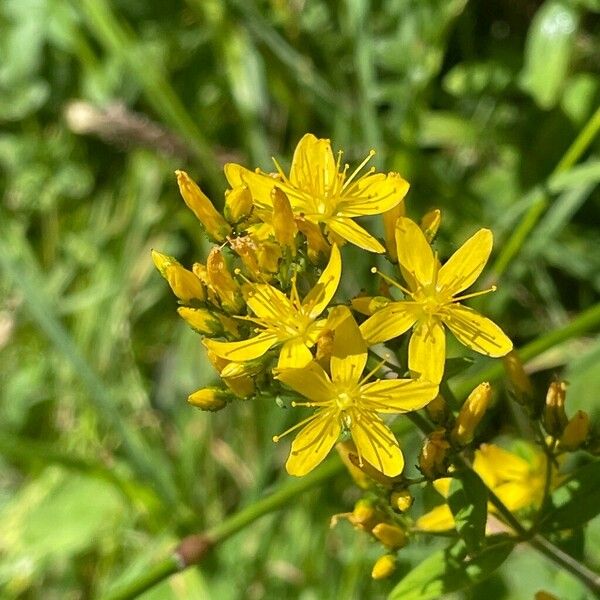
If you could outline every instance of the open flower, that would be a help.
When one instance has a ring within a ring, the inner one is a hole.
[[[294,402],[292,406],[305,406],[318,409],[314,414],[290,429],[287,433],[302,428],[292,444],[286,466],[288,473],[298,476],[306,475],[323,460],[337,441],[343,431],[349,432],[356,446],[360,465],[366,461],[386,475],[392,477],[399,475],[404,467],[403,455],[396,439],[379,414],[400,413],[420,409],[436,396],[438,387],[424,380],[392,379],[368,381],[372,373],[362,376],[367,360],[367,346],[353,317],[347,307],[338,307],[337,311],[335,335],[330,363],[330,377],[317,362],[311,362],[303,368],[278,370],[277,378],[303,396],[307,398],[309,402]],[[273,441],[278,441],[283,436],[275,436]]]
[[[241,362],[256,359],[263,355],[271,348],[277,345],[282,345],[279,357],[278,367],[302,367],[312,360],[312,355],[309,349],[315,344],[326,323],[325,319],[318,320],[336,292],[341,277],[341,257],[338,247],[333,245],[329,262],[316,283],[301,302],[296,287],[295,280],[292,280],[292,289],[289,298],[278,289],[268,284],[253,284],[249,286],[247,305],[257,317],[244,317],[263,329],[259,334],[244,341],[225,342],[208,339],[204,341],[205,346],[216,355],[234,362]]]
[[[369,344],[387,341],[400,335],[414,326],[409,345],[409,368],[414,373],[436,383],[442,380],[445,361],[445,324],[461,343],[482,354],[498,358],[506,354],[512,349],[512,342],[495,323],[470,308],[460,305],[460,301],[486,292],[456,296],[472,285],[483,270],[492,249],[493,237],[489,229],[481,229],[463,244],[442,267],[438,261],[419,226],[408,218],[400,217],[396,225],[396,238],[399,266],[409,289],[404,288],[394,281],[386,277],[393,285],[400,288],[409,299],[388,304],[376,312],[361,325],[361,332]]]
[[[486,485],[512,513],[530,506],[538,507],[542,501],[545,486],[546,466],[546,455],[531,446],[530,461],[493,444],[484,444],[476,451],[473,467]],[[445,531],[454,527],[454,518],[447,503],[436,507],[418,519],[416,523],[417,529],[424,531]],[[433,486],[446,499],[450,493],[451,477],[436,480]],[[552,470],[552,485],[558,484],[557,470]],[[496,511],[494,504],[488,503],[488,510],[492,513]]]
[[[287,195],[295,215],[300,216],[316,224],[323,223],[329,232],[366,250],[381,253],[385,251],[384,247],[364,229],[353,221],[355,217],[381,214],[395,207],[402,201],[410,186],[398,173],[375,173],[373,168],[359,177],[360,171],[373,156],[374,151],[348,176],[348,165],[341,166],[342,153],[335,159],[329,140],[316,138],[313,134],[305,134],[295,149],[288,177],[276,161],[278,175],[274,176],[264,173],[252,171],[232,162],[224,167],[229,184],[234,188],[243,184],[249,188],[258,211],[272,212],[272,190],[275,185]]]

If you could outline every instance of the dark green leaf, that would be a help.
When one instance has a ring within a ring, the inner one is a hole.
[[[554,491],[551,498],[553,507],[541,522],[542,529],[547,531],[574,528],[587,522],[600,513],[600,462],[594,462],[581,468],[570,477],[566,483]]]
[[[434,600],[445,594],[465,589],[481,581],[487,577],[504,562],[513,549],[513,542],[503,539],[471,559],[466,557],[466,548],[462,542],[443,551],[436,552],[419,565],[400,581],[388,596],[388,600]]]
[[[451,484],[448,504],[454,516],[457,531],[464,541],[469,552],[473,554],[480,549],[485,540],[485,531],[487,516],[487,508],[488,494],[486,486],[474,471],[466,470],[466,471],[455,474]]]

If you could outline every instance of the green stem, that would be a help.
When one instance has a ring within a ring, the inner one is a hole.
[[[535,200],[530,207],[503,247],[492,268],[493,275],[497,279],[503,274],[513,259],[518,253],[549,204],[549,197],[546,189],[541,189]],[[548,178],[550,179],[572,167],[584,153],[600,130],[600,106],[596,111],[565,153]]]
[[[272,493],[245,508],[199,535],[191,536],[182,542],[173,554],[155,565],[133,580],[126,583],[105,596],[105,600],[129,600],[158,584],[171,575],[199,562],[211,548],[221,543],[261,517],[282,508],[305,492],[316,487],[343,470],[343,464],[339,458],[332,457],[320,467],[303,478],[288,480]],[[201,551],[192,554],[183,549],[190,545],[190,539],[195,546],[202,545]]]
[[[525,362],[537,356],[543,352],[572,338],[594,329],[600,326],[600,302],[580,314],[567,325],[538,338],[518,350],[520,358]],[[461,378],[456,384],[452,385],[453,393],[459,398],[465,398],[481,381],[491,381],[500,379],[504,373],[503,362],[495,361],[482,369],[478,370],[475,374],[465,378]]]

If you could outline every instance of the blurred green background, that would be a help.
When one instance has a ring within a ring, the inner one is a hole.
[[[399,0],[179,0],[172,2],[121,0],[3,0],[0,4],[0,597],[5,598],[77,599],[96,597],[166,554],[179,537],[222,519],[284,478],[285,445],[274,446],[270,439],[290,420],[272,404],[239,403],[215,415],[194,410],[185,403],[186,395],[213,379],[197,338],[176,316],[176,301],[150,262],[150,247],[178,256],[185,265],[205,257],[207,243],[177,193],[173,170],[185,167],[219,203],[225,187],[221,164],[230,160],[269,169],[273,153],[287,164],[296,141],[307,131],[332,139],[352,163],[376,147],[378,167],[397,170],[412,183],[406,206],[415,219],[431,208],[444,209],[439,246],[447,254],[478,227],[490,226],[496,235],[495,258],[526,213],[540,215],[515,257],[486,271],[500,276],[500,291],[485,300],[485,308],[519,345],[559,327],[598,301],[600,289],[600,145],[594,140],[574,167],[555,172],[562,157],[595,113],[600,99],[600,3],[596,0],[533,1]],[[287,510],[262,520],[219,548],[200,569],[192,569],[147,594],[144,599],[384,598],[393,583],[370,581],[370,568],[381,550],[346,524],[328,530],[330,514],[350,510],[356,493],[343,475],[325,489],[304,495]],[[591,336],[557,347],[530,365],[541,390],[554,373],[570,380],[568,413],[583,407],[597,418],[600,412],[600,341]],[[527,549],[520,547],[485,587],[486,600],[531,598],[542,587],[570,600],[587,597],[580,586]],[[600,523],[590,524],[586,546],[576,539],[572,551],[594,568],[600,567]],[[430,542],[417,542],[402,551],[400,574],[431,552]],[[357,286],[366,285],[369,260],[355,255]],[[418,436],[405,439],[407,457],[414,463],[418,447]],[[477,590],[461,597],[480,598]]]

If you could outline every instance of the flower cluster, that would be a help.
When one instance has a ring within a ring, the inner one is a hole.
[[[154,263],[179,300],[178,314],[202,336],[208,358],[218,372],[223,384],[191,393],[189,403],[206,410],[218,410],[236,398],[248,398],[263,394],[291,398],[291,406],[313,409],[312,413],[285,433],[300,430],[292,444],[286,467],[290,474],[302,476],[319,464],[342,436],[353,439],[358,465],[394,478],[402,473],[404,458],[389,422],[390,416],[421,409],[437,397],[445,366],[445,326],[468,348],[492,357],[507,355],[513,345],[497,325],[460,302],[483,292],[464,294],[482,272],[492,250],[492,232],[480,229],[442,265],[432,244],[441,217],[435,210],[419,225],[405,216],[404,198],[410,185],[397,173],[380,173],[365,167],[374,154],[373,150],[353,172],[342,160],[342,152],[334,155],[330,142],[307,133],[299,142],[287,174],[276,160],[273,174],[228,163],[224,170],[230,189],[226,190],[222,214],[184,171],[176,172],[181,195],[215,244],[204,263],[195,263],[189,271],[173,257],[153,251]],[[397,263],[404,284],[377,270],[387,285],[382,296],[339,299],[343,262],[343,246],[348,243]],[[372,346],[397,339],[410,330],[407,365],[389,350],[374,352]],[[364,228],[355,218],[380,215],[383,220],[384,243]]]

